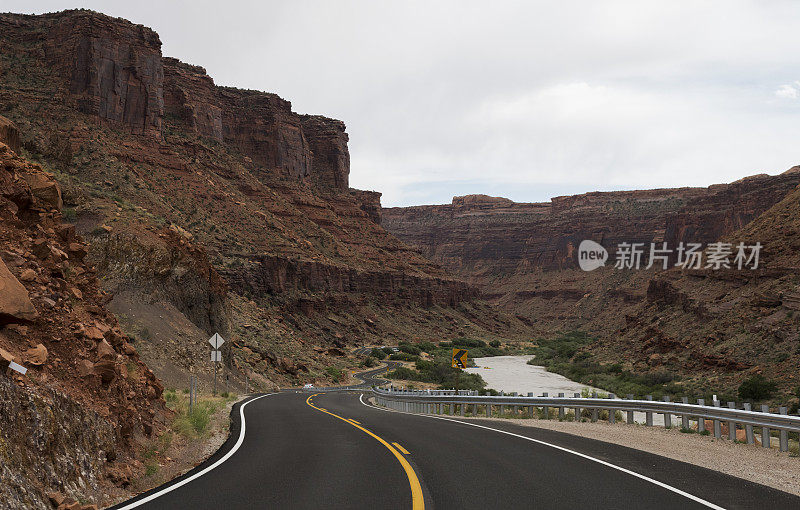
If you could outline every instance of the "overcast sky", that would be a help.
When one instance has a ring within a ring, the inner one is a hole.
[[[552,196],[602,190],[705,185],[731,181],[756,173],[779,173],[800,162],[800,2],[692,1],[563,2],[363,1],[208,2],[204,1],[60,1],[0,0],[0,11],[39,13],[84,6],[152,27],[161,35],[163,54],[205,67],[217,84],[271,91],[291,101],[296,112],[320,114],[345,120],[350,137],[351,187],[383,191],[383,206],[449,203],[453,194],[484,193],[525,201],[546,201]]]

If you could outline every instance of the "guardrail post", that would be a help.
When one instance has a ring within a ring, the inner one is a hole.
[[[543,408],[544,419],[549,419],[549,407],[545,405]],[[548,397],[550,393],[546,392],[542,392],[542,397]]]
[[[575,407],[574,409],[575,417],[575,421],[580,421],[581,419],[581,408],[579,407]],[[580,398],[581,393],[574,393],[573,398]]]
[[[632,411],[627,411],[627,423],[629,424],[633,424],[634,422],[634,412]],[[628,394],[625,398],[632,401],[634,397],[633,394]]]
[[[721,438],[721,424],[719,420],[715,419],[713,421],[714,438]],[[721,405],[720,401],[716,400],[713,401],[713,406],[716,407],[721,407]]]
[[[687,430],[690,428],[689,417],[686,413],[685,414],[681,415],[682,424],[682,429]],[[688,397],[684,396],[681,400],[683,404],[688,404]]]
[[[672,416],[671,413],[665,412],[667,413],[663,413],[665,428],[670,429],[672,426],[672,419],[671,421]],[[665,396],[661,399],[665,402],[670,402],[671,400],[669,396]]]
[[[745,423],[745,430],[746,440],[747,444],[754,444],[754,435],[753,426]],[[746,411],[751,411],[751,404],[744,402],[743,405],[743,409]]]
[[[697,417],[698,425],[698,433],[701,433],[705,431],[705,415],[701,415]],[[697,400],[697,405],[700,406],[705,406],[705,400],[701,398]]]
[[[592,422],[596,422],[598,418],[598,409],[594,407],[591,411],[591,420]],[[598,398],[596,392],[592,392],[592,398]]]
[[[565,417],[565,409],[563,405],[558,406],[558,418],[563,421]],[[559,398],[564,398],[565,394],[561,392],[557,394]]]
[[[492,408],[491,404],[487,403],[485,406],[486,416],[487,418],[491,418],[492,414]]]
[[[646,426],[653,426],[653,414],[650,410],[645,413],[646,415]],[[646,395],[646,400],[650,401],[654,400],[653,399],[652,395]]]
[[[449,413],[451,416],[455,415],[455,404],[451,403],[449,406]]]
[[[762,447],[767,448],[771,447],[771,439],[770,431],[769,427],[762,427]],[[769,408],[767,404],[762,404],[761,409],[761,413],[770,413]]]
[[[462,402],[459,407],[460,407],[460,414],[462,417],[465,416],[465,409],[467,404]]]
[[[735,421],[731,420],[729,422],[728,420],[729,432],[729,439],[733,441],[737,440],[736,439],[736,425]],[[735,402],[728,401],[728,408],[733,409],[737,408],[736,407]]]
[[[788,451],[788,431],[784,429],[780,429],[780,452],[784,452]],[[787,407],[781,406],[779,409],[779,414],[783,415],[787,415]]]
[[[608,420],[610,424],[615,424],[616,420],[616,415],[615,417],[616,410],[612,408],[608,410],[609,414],[609,418]],[[612,393],[612,394],[609,395],[609,398],[614,399],[616,398],[616,395]]]

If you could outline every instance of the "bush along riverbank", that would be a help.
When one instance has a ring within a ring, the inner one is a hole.
[[[712,387],[699,381],[687,379],[676,373],[662,368],[643,372],[637,372],[619,363],[600,363],[591,351],[595,338],[581,331],[572,331],[536,341],[536,346],[529,350],[534,356],[527,364],[544,367],[548,371],[562,375],[575,382],[603,389],[622,397],[631,395],[639,399],[651,394],[657,401],[664,396],[679,397],[685,396],[691,399],[704,398],[710,403],[715,395],[722,402],[733,401],[768,402],[775,398],[779,399],[782,404],[788,404],[790,413],[796,412],[800,403],[800,387],[789,395],[778,395],[776,383],[759,374],[755,374],[746,378],[738,386],[724,387]]]
[[[499,341],[495,340],[488,343],[482,340],[462,337],[436,344],[429,342],[409,343],[403,342],[398,345],[398,353],[388,347],[373,350],[370,356],[380,359],[388,358],[393,361],[401,361],[415,364],[411,366],[402,366],[387,373],[386,377],[393,380],[416,381],[438,385],[439,388],[449,389],[456,388],[460,389],[483,390],[487,384],[479,374],[470,374],[451,366],[452,348],[464,349],[468,351],[468,366],[475,366],[473,358],[530,354],[530,347],[519,343],[511,343],[503,344]]]

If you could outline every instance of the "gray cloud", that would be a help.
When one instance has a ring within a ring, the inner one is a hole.
[[[452,194],[488,192],[523,201],[545,200],[553,195],[605,189],[701,185],[730,181],[757,172],[777,173],[797,163],[800,61],[796,31],[800,17],[800,4],[789,2],[637,2],[364,2],[149,2],[88,1],[84,6],[153,27],[162,36],[164,54],[205,66],[217,83],[276,92],[292,102],[296,111],[323,114],[345,120],[351,138],[352,186],[383,191],[385,205],[449,202]],[[33,7],[37,13],[75,7],[67,2],[41,1]],[[0,10],[31,12],[31,1],[4,0]]]

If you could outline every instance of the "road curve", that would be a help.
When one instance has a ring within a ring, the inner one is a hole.
[[[482,508],[732,508],[800,508],[799,497],[707,469],[621,446],[548,430],[480,420],[468,420],[487,429],[454,420],[392,412],[365,405],[357,393],[329,392],[318,394],[287,392],[245,401],[244,413],[234,407],[231,438],[213,458],[182,478],[114,508],[173,509],[190,508],[194,510],[220,508],[227,510],[258,508],[304,509],[319,508],[445,509]],[[596,459],[655,480],[668,488],[590,459]],[[238,415],[243,415],[245,433],[242,437]],[[137,502],[149,496],[152,500],[137,506]],[[694,501],[680,492],[700,498]],[[419,488],[415,494],[414,478]]]
[[[376,377],[382,374],[389,370],[394,370],[403,364],[401,362],[393,361],[385,361],[385,366],[380,367],[375,369],[354,374],[354,376],[362,381],[362,383],[356,386],[368,388],[385,384],[390,382],[386,379]]]

